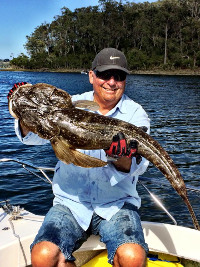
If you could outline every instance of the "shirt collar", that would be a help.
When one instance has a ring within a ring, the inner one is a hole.
[[[110,115],[114,114],[118,109],[119,111],[119,112],[123,113],[127,113],[127,110],[126,105],[123,104],[123,103],[125,99],[125,97],[123,93],[122,97],[115,107],[106,114],[106,115]]]
[[[123,93],[122,97],[115,107],[116,107],[116,110],[118,108],[121,113],[127,113],[127,109],[125,104],[123,104],[123,103],[125,99],[125,95]]]

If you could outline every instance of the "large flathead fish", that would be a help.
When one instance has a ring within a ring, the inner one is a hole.
[[[123,132],[128,142],[133,139],[137,141],[138,145],[138,153],[153,164],[164,174],[178,194],[182,197],[188,208],[192,218],[195,228],[200,230],[200,227],[187,196],[187,192],[184,181],[179,171],[167,152],[163,149],[159,143],[141,129],[129,123],[116,119],[104,116],[77,108],[82,106],[83,102],[79,101],[74,104],[71,100],[71,96],[66,92],[51,85],[42,83],[38,84],[21,86],[15,90],[9,100],[9,110],[11,115],[19,119],[24,126],[44,139],[49,139],[57,157],[59,159],[67,164],[72,163],[78,166],[87,167],[101,167],[107,164],[99,159],[88,156],[76,150],[77,149],[91,150],[92,149],[105,149],[109,148],[112,141],[113,136],[119,132]],[[92,103],[88,101],[87,105]]]

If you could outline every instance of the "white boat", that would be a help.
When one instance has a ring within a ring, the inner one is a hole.
[[[81,74],[83,74],[87,75],[88,73],[88,71],[83,70],[82,69]]]
[[[42,223],[44,216],[40,216],[33,214],[28,211],[16,206],[12,206],[8,201],[1,202],[0,214],[0,267],[18,267],[31,266],[30,250],[30,246]],[[181,267],[182,266],[190,267],[193,266],[200,266],[200,231],[185,227],[162,223],[149,222],[143,221],[142,223],[145,239],[149,246],[150,253],[163,256],[167,259],[167,256],[171,255],[177,257]],[[77,261],[77,266],[99,266],[103,267],[108,265],[101,265],[96,259],[97,265],[87,263],[92,258],[101,252],[105,250],[105,245],[99,241],[99,236],[91,236],[75,254]],[[26,163],[11,159],[0,159],[0,162],[9,161],[14,161],[20,164],[27,169],[34,168],[38,170],[48,179],[45,170],[50,170],[50,168],[35,167]],[[160,265],[158,260],[155,264],[147,266],[164,266]]]

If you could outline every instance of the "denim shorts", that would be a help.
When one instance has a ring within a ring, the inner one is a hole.
[[[62,205],[58,204],[52,207],[47,214],[41,227],[30,249],[36,244],[42,241],[48,241],[57,245],[65,257],[66,261],[76,261],[72,253],[78,249],[87,239],[91,234],[100,235],[100,240],[105,243],[108,251],[109,264],[113,264],[113,258],[118,247],[126,243],[133,243],[141,245],[148,254],[148,246],[145,242],[138,209],[133,205],[129,203],[125,203],[121,210],[116,213],[109,221],[107,221],[94,213],[89,227],[87,231],[84,231],[77,222],[68,208]]]

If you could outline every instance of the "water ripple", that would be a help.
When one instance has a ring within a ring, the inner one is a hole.
[[[151,120],[151,134],[169,153],[177,165],[184,178],[187,185],[199,187],[200,175],[200,81],[199,77],[191,76],[168,76],[128,75],[126,91],[127,95],[143,106],[147,112]],[[75,73],[47,73],[25,72],[0,72],[0,107],[1,113],[0,118],[0,149],[1,157],[12,157],[29,162],[37,166],[49,166],[54,167],[57,161],[53,151],[50,145],[44,146],[26,146],[20,143],[15,135],[13,125],[13,120],[9,114],[7,104],[7,95],[9,90],[15,82],[24,81],[32,83],[45,82],[66,90],[71,94],[81,93],[92,89],[91,85],[88,81],[88,76]],[[13,204],[21,205],[33,212],[40,214],[45,214],[52,204],[53,194],[52,196],[51,186],[36,178],[31,175],[14,163],[0,164],[0,200],[10,198]],[[147,186],[164,202],[166,206],[175,217],[179,224],[193,227],[190,216],[182,200],[170,186],[163,186],[157,183],[151,183]],[[143,220],[170,222],[167,216],[151,202],[149,196],[144,189],[138,186],[142,201],[141,215]],[[167,180],[165,178],[151,163],[144,177],[152,177],[164,182]],[[189,197],[200,222],[199,194],[189,192]]]

